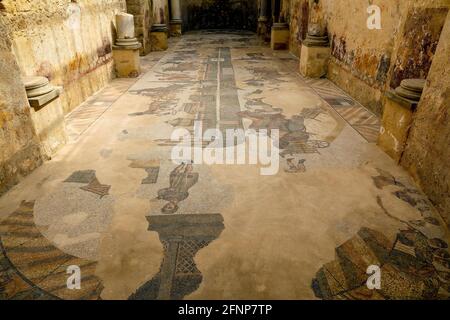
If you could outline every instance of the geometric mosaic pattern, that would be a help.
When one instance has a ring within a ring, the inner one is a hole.
[[[376,143],[377,141],[380,129],[380,119],[356,101],[346,94],[329,80],[327,79],[314,79],[304,78],[303,80],[323,99],[345,120],[362,136],[370,143]]]
[[[101,281],[95,274],[97,262],[83,259],[67,254],[56,247],[45,237],[41,233],[34,223],[34,202],[22,202],[21,206],[10,216],[1,222],[0,227],[0,299],[9,299],[32,300],[38,299],[95,300],[99,299],[103,288]],[[77,266],[81,268],[81,290],[70,290],[67,286],[67,280],[70,275],[66,273],[69,266]]]

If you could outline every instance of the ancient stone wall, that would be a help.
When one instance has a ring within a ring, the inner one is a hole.
[[[41,164],[42,160],[39,144],[31,121],[30,110],[24,86],[21,80],[19,67],[11,50],[10,34],[6,26],[7,21],[0,15],[0,61],[0,196],[20,180],[20,178],[28,174]]]
[[[169,25],[170,19],[169,1],[167,0],[154,0],[152,1],[153,13],[153,22],[159,24],[165,24]]]
[[[153,15],[152,6],[153,8],[152,0],[126,0],[127,12],[134,15],[135,25],[135,30],[136,36],[142,45],[141,51],[141,55],[147,55],[151,50],[151,44],[150,40],[149,31],[153,21]]]
[[[375,113],[381,115],[384,92],[390,87],[397,87],[402,79],[414,77],[426,78],[431,64],[436,47],[450,4],[448,0],[430,0],[402,1],[378,0],[371,3],[379,6],[381,10],[381,30],[369,30],[367,24],[369,3],[365,0],[291,0],[291,38],[290,49],[292,53],[299,55],[299,47],[306,34],[308,24],[315,23],[326,29],[330,38],[332,49],[332,56],[329,66],[328,78],[338,85]]]
[[[450,14],[449,14],[430,70],[426,87],[414,118],[407,145],[401,164],[407,168],[430,198],[434,202],[449,226],[450,226],[450,113],[450,66],[449,62],[450,52]]]
[[[230,0],[182,0],[183,24],[184,30],[213,29],[236,29],[256,31],[258,14],[256,0],[240,0],[236,1]]]
[[[114,38],[114,17],[117,12],[126,11],[125,0],[42,0],[36,1],[14,0],[3,0],[0,13],[6,20],[12,36],[12,48],[17,60],[22,75],[39,75],[48,77],[52,84],[65,87],[62,96],[63,107],[66,113],[72,110],[95,92],[102,88],[113,76],[113,66],[111,46]]]
[[[301,54],[299,49],[303,41],[306,37],[307,32],[308,28],[310,9],[310,0],[291,0],[290,9],[290,45],[289,43],[290,50],[294,55],[298,56]]]
[[[21,76],[45,76],[55,85],[63,87],[62,104],[65,113],[68,113],[105,85],[114,77],[111,45],[114,38],[114,19],[115,13],[126,10],[125,0],[41,0],[37,1],[15,0],[1,0],[0,5],[0,90],[0,195],[5,192],[42,163],[43,157],[41,147],[30,116],[30,109]]]
[[[368,30],[367,25],[367,1],[339,1],[348,2],[346,6],[337,5],[337,2],[329,1],[324,3],[326,20],[332,43],[332,57],[328,77],[378,115],[382,114],[382,104],[384,92],[391,87],[396,88],[402,79],[414,77],[426,78],[449,6],[448,1],[425,0],[415,1],[404,1],[397,3],[385,0],[373,1],[381,10],[381,30]]]

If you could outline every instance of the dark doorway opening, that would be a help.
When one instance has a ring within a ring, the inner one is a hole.
[[[217,29],[224,29],[243,30],[256,31],[257,25],[257,1],[253,0],[216,0],[212,1],[196,0],[192,0],[188,1],[183,1],[183,12],[184,30]]]

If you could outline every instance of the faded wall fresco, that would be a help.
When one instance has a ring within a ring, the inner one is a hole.
[[[240,0],[242,1],[220,0],[188,0],[182,2],[184,30],[212,29],[235,29],[256,31],[258,14],[257,9],[257,0],[250,1]]]
[[[393,71],[392,79],[390,84],[391,88],[396,88],[403,79],[417,78],[426,79],[432,63],[434,55],[449,8],[419,8],[408,13],[405,24],[402,37],[399,42],[399,47]]]
[[[382,18],[382,30],[368,30],[366,21],[369,16],[367,12],[368,2],[361,0],[344,0],[340,1],[322,0],[291,0],[290,5],[290,29],[291,33],[290,51],[299,57],[299,47],[306,36],[309,24],[318,24],[323,30],[327,30],[332,45],[332,57],[329,67],[328,78],[334,82],[379,116],[382,112],[382,99],[384,92],[389,86],[396,87],[405,77],[415,77],[426,78],[446,15],[448,11],[449,3],[445,1],[433,1],[429,0],[415,1],[406,1],[396,4],[385,0],[373,1],[381,8]]]

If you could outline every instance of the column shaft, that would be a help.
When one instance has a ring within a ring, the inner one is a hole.
[[[171,20],[174,21],[179,21],[182,19],[181,14],[181,9],[180,0],[171,0]]]
[[[259,18],[267,18],[268,12],[267,14],[268,4],[268,0],[260,0],[260,7]]]

